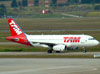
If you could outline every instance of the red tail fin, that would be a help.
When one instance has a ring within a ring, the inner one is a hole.
[[[14,20],[10,18],[9,20],[8,18],[8,23],[10,28],[11,34],[12,36],[16,36],[19,35],[24,34],[20,27],[16,24]]]
[[[13,19],[8,19],[8,23],[11,31],[11,34],[12,36],[6,38],[7,40],[19,43],[31,46],[31,45],[28,40],[27,37],[26,33],[25,35],[24,33],[21,29],[15,22]]]

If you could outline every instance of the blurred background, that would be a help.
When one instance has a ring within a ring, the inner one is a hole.
[[[62,18],[67,17],[100,17],[100,0],[0,0],[0,18],[9,17],[17,18],[21,17],[26,18],[24,17],[29,18],[27,17],[32,18],[41,18],[45,17],[43,18],[48,17],[64,17]]]

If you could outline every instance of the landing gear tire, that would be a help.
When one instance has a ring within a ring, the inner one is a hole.
[[[56,53],[60,53],[60,51],[56,51]]]
[[[52,53],[52,50],[48,50],[48,53]]]
[[[83,53],[86,53],[87,51],[84,46],[83,48]]]

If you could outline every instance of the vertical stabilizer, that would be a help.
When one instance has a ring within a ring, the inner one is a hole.
[[[10,18],[9,20],[8,18],[8,22],[10,29],[12,37],[13,36],[15,36],[20,35],[25,33],[21,30],[21,29],[15,22],[14,20]]]
[[[10,28],[11,34],[11,36],[6,38],[7,40],[19,43],[26,45],[32,46],[31,45],[28,40],[26,33],[25,35],[24,33],[21,29],[15,22],[14,20],[10,18],[9,20],[8,18],[8,23]]]

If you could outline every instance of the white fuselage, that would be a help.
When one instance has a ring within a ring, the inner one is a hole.
[[[48,44],[62,45],[66,45],[68,47],[86,47],[95,46],[99,44],[99,41],[95,40],[92,36],[86,35],[26,35],[28,40],[31,44],[31,45],[35,46],[39,46],[48,47],[47,43]]]

